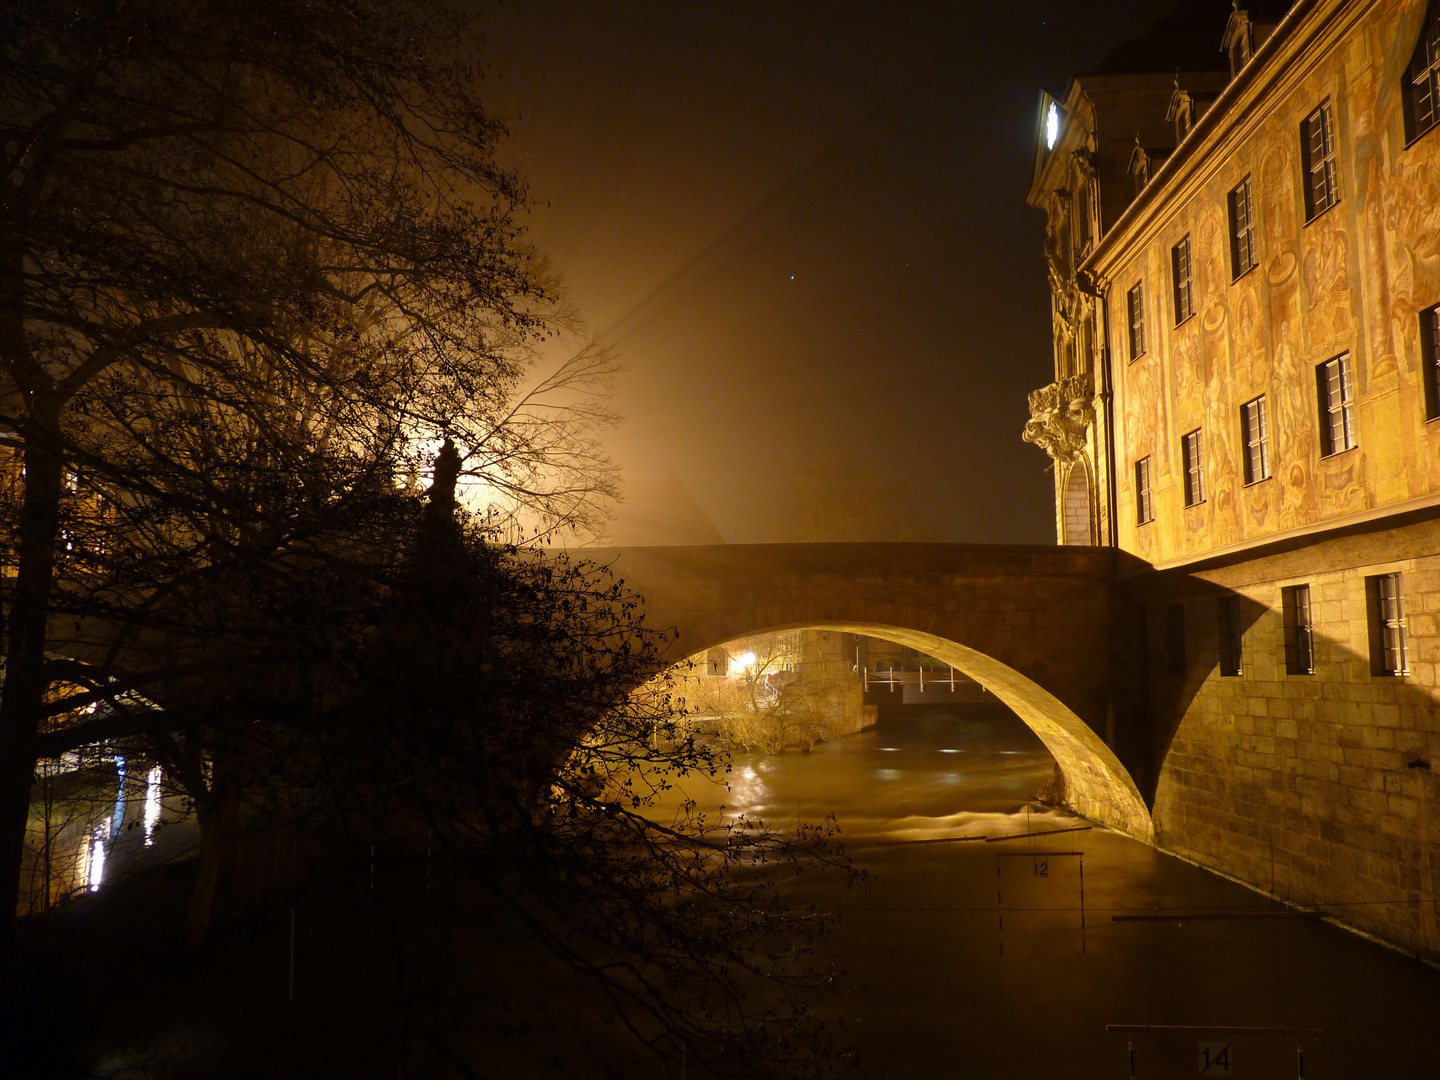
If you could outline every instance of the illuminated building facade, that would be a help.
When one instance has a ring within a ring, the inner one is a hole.
[[[1031,204],[1045,210],[1056,345],[1055,382],[1032,395],[1026,435],[1055,459],[1058,540],[1118,547],[1146,630],[1145,680],[1155,737],[1154,819],[1160,845],[1433,959],[1440,959],[1436,883],[1440,864],[1440,342],[1440,3],[1435,0],[1309,0],[1248,7],[1215,1],[1210,18],[1211,69],[1186,64],[1163,39],[1126,46],[1110,69],[1074,79],[1063,96],[1043,97]]]

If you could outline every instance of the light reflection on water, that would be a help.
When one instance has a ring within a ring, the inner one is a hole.
[[[21,910],[41,910],[73,894],[97,891],[118,873],[182,856],[190,851],[196,838],[182,796],[166,795],[163,770],[159,765],[140,766],[117,753],[72,754],[43,764],[37,772],[36,795],[30,808],[22,882]]]
[[[1012,717],[1005,722],[933,716],[925,723],[875,728],[815,747],[812,752],[774,755],[738,751],[732,755],[729,791],[688,778],[674,796],[692,796],[704,811],[761,820],[778,830],[795,829],[797,822],[818,823],[833,815],[846,843],[932,838],[1014,830],[1000,821],[1010,815],[1026,813],[1027,804],[1052,773],[1053,760],[1037,738]],[[1032,805],[1028,812],[1033,821],[1071,820],[1067,815]],[[966,754],[965,772],[955,769],[941,755]],[[657,816],[665,817],[671,806],[657,807]]]
[[[107,847],[110,836],[110,821],[99,823],[83,842],[79,855],[79,880],[85,884],[92,893],[99,890],[103,878]]]
[[[148,773],[143,817],[144,843],[145,847],[152,847],[154,843],[154,832],[160,821],[162,812],[161,796],[163,777],[163,769],[156,764]]]
[[[744,810],[781,831],[834,814],[854,861],[875,873],[866,890],[848,895],[808,875],[787,886],[792,895],[834,907],[840,917],[828,945],[847,973],[849,991],[824,1008],[846,1018],[848,1035],[875,1076],[1001,1080],[1057,1076],[1099,1080],[1125,1075],[1127,1039],[1105,1030],[1112,1023],[1324,1026],[1326,1036],[1307,1045],[1306,1074],[1318,1077],[1429,1077],[1435,1016],[1440,1014],[1440,976],[1343,931],[1310,919],[1114,923],[1111,914],[1165,910],[1280,910],[1276,902],[1128,838],[1098,828],[1028,839],[1027,834],[1089,826],[1063,810],[1040,807],[1032,796],[1051,777],[1053,761],[1028,732],[999,724],[966,728],[937,722],[861,733],[798,755],[736,755],[734,778],[765,775],[765,785],[744,787]],[[1135,1035],[1139,1076],[1195,1075],[1197,1038],[1144,1033]],[[1237,1034],[1233,1044],[1247,1076],[1295,1076],[1295,1040]],[[965,753],[965,772],[953,770],[959,759],[938,754]],[[964,838],[964,843],[906,843]],[[1061,855],[1014,857],[1035,850]]]

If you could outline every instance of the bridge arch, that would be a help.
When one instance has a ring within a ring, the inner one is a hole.
[[[909,645],[950,664],[991,691],[1036,732],[1062,767],[1076,808],[1091,818],[1146,840],[1154,839],[1150,815],[1135,774],[1147,784],[1152,749],[1146,715],[1130,690],[1137,665],[1143,663],[1143,619],[1115,586],[1118,554],[1112,549],[1069,546],[884,543],[823,543],[685,546],[591,550],[644,599],[647,623],[674,631],[664,661],[673,662],[743,636],[813,626],[867,634]]]
[[[936,634],[892,624],[844,620],[805,620],[754,626],[720,639],[688,643],[686,647],[696,654],[740,637],[790,630],[813,628],[866,635],[908,646],[944,662],[979,683],[1014,712],[1037,735],[1055,759],[1065,777],[1071,802],[1083,816],[1148,840],[1153,832],[1150,814],[1130,773],[1093,729],[1059,698],[1014,668],[977,649]]]

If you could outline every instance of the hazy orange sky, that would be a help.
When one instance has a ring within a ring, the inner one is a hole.
[[[919,539],[984,542],[1054,542],[1050,459],[1020,439],[1028,392],[1052,380],[1049,310],[1041,251],[1044,219],[1026,205],[1039,91],[1095,64],[1121,39],[1142,35],[1170,2],[826,3],[767,0],[528,0],[488,16],[489,101],[513,131],[507,158],[528,177],[537,206],[529,221],[535,243],[553,258],[582,314],[625,366],[615,403],[626,420],[606,441],[625,472],[628,495],[612,531],[619,542]]]

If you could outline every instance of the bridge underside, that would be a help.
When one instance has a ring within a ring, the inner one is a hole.
[[[1019,716],[1038,736],[1055,759],[1065,777],[1070,803],[1085,817],[1147,840],[1152,836],[1151,816],[1131,775],[1103,740],[1077,715],[1050,692],[991,656],[934,634],[885,624],[838,621],[807,622],[798,625],[765,627],[740,635],[810,627],[861,634],[907,645],[948,664],[978,682]]]
[[[1052,753],[1065,776],[1071,802],[1086,817],[1148,840],[1153,832],[1147,804],[1124,758],[1096,732],[1116,729],[1117,702],[1111,697],[1115,611],[1110,553],[1097,549],[908,544],[832,544],[824,545],[731,545],[710,547],[630,549],[608,553],[618,572],[645,597],[648,622],[678,630],[668,659],[676,660],[745,635],[813,626],[863,634],[910,646],[949,664],[984,686],[1028,724]],[[1131,762],[1143,764],[1149,741],[1141,739]]]

